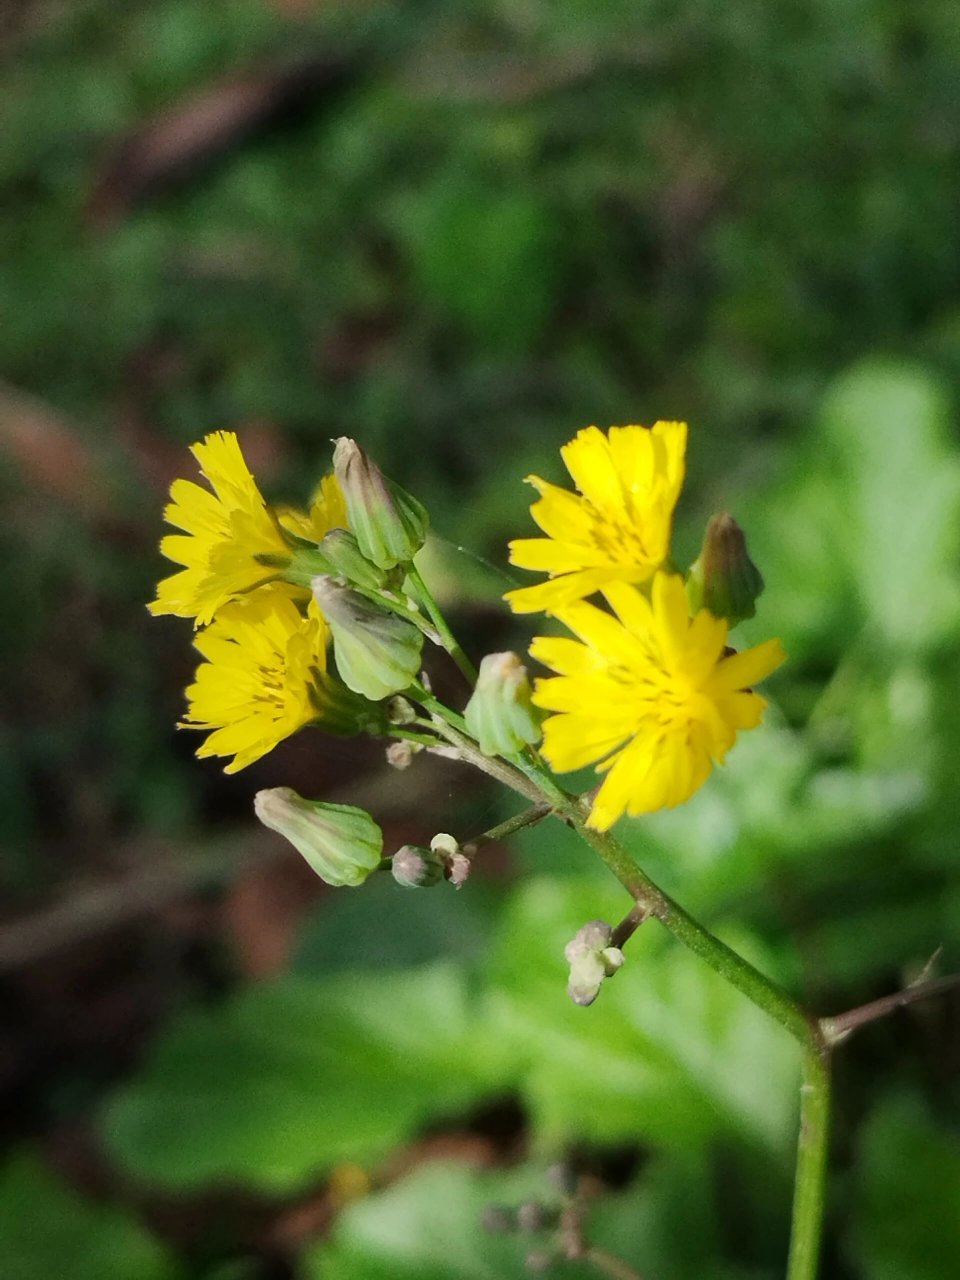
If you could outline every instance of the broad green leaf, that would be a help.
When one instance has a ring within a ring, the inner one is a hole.
[[[797,1055],[788,1035],[650,921],[628,943],[626,966],[602,988],[596,1003],[587,1009],[574,1006],[565,993],[564,946],[584,922],[595,917],[615,923],[628,903],[621,890],[601,887],[595,880],[560,881],[542,878],[529,881],[515,894],[492,963],[491,1018],[498,1037],[518,1060],[523,1090],[541,1140],[637,1138],[676,1147],[697,1147],[719,1132],[734,1135],[780,1158],[789,1145],[795,1109]]]
[[[164,1251],[132,1217],[118,1208],[81,1198],[50,1175],[33,1157],[23,1155],[12,1158],[0,1173],[0,1275],[13,1280],[127,1280],[173,1280],[179,1273]]]
[[[883,1103],[867,1122],[856,1159],[851,1230],[849,1248],[866,1280],[956,1280],[960,1255],[960,1134],[935,1127],[916,1100],[894,1097]]]
[[[824,437],[839,457],[843,470],[844,490],[853,521],[853,539],[837,549],[848,558],[861,604],[890,644],[907,651],[923,651],[953,632],[960,620],[960,589],[955,572],[960,543],[960,455],[948,435],[947,401],[941,387],[922,371],[880,362],[859,366],[834,384],[821,413]]]
[[[293,1188],[342,1159],[364,1160],[381,1156],[426,1121],[496,1088],[504,1080],[501,1054],[485,1033],[459,974],[440,965],[395,973],[343,975],[324,984],[292,979],[249,990],[217,1009],[188,1015],[161,1039],[141,1076],[119,1093],[105,1116],[105,1136],[112,1151],[142,1177],[181,1187],[228,1181],[278,1191]]]

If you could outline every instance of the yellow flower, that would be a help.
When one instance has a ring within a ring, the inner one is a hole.
[[[279,742],[322,715],[323,693],[319,676],[326,671],[327,626],[315,607],[304,619],[294,601],[295,589],[276,583],[223,606],[212,623],[197,635],[194,644],[206,660],[197,669],[195,681],[187,690],[188,709],[183,726],[212,732],[196,753],[198,757],[234,755],[233,761],[224,767],[227,773],[237,772],[273,749]]]
[[[613,615],[583,601],[566,607],[558,616],[579,638],[537,637],[530,653],[558,675],[536,681],[533,703],[553,713],[545,722],[542,752],[553,767],[562,772],[597,762],[597,771],[607,775],[594,800],[588,826],[606,831],[624,812],[635,815],[683,803],[705,782],[713,763],[722,763],[739,730],[757,726],[767,702],[749,688],[785,659],[779,639],[772,639],[735,655],[726,651],[728,624],[705,609],[690,617],[682,577],[660,572],[654,578],[650,601],[632,585],[613,583],[604,588]]]
[[[315,489],[308,511],[305,513],[294,507],[284,506],[277,508],[277,516],[284,529],[307,542],[319,543],[328,532],[335,528],[348,529],[348,523],[345,503],[342,491],[336,477],[331,473],[323,478]]]
[[[560,453],[580,494],[573,494],[532,475],[526,478],[542,496],[531,507],[531,515],[547,537],[514,540],[510,544],[510,561],[519,567],[547,572],[548,581],[505,594],[514,612],[557,611],[616,581],[638,584],[648,581],[668,556],[672,515],[683,481],[687,426],[683,422],[659,421],[650,429],[635,425],[610,428],[607,437],[595,426],[584,428]]]
[[[184,533],[167,535],[160,542],[161,553],[185,568],[158,583],[156,599],[148,607],[152,613],[196,617],[195,625],[207,624],[222,605],[277,576],[277,568],[263,563],[258,556],[289,557],[288,546],[244,459],[235,433],[222,431],[212,433],[190,449],[214,492],[186,479],[175,480],[169,492],[172,500],[163,513],[166,520]]]
[[[160,542],[161,553],[185,568],[158,583],[157,597],[148,607],[152,613],[194,617],[196,627],[208,623],[223,605],[280,576],[292,553],[283,530],[317,543],[333,527],[346,527],[346,511],[338,483],[330,474],[317,487],[308,514],[293,508],[272,509],[264,499],[244,459],[235,433],[221,431],[210,434],[190,449],[214,492],[186,479],[177,479],[171,487],[171,502],[164,511],[165,519],[184,533],[167,535]],[[304,602],[310,597],[302,591]]]

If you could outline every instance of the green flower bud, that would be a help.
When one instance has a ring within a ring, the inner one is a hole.
[[[588,1007],[596,999],[604,978],[611,977],[623,965],[625,958],[621,950],[610,945],[613,931],[610,924],[597,920],[589,922],[581,928],[565,949],[564,955],[570,966],[568,993],[575,1004]]]
[[[371,602],[351,588],[342,586],[330,577],[321,576],[314,579],[312,585],[314,597],[329,626],[333,639],[336,666],[342,681],[352,690],[374,702],[408,688],[419,673],[423,635],[414,625]]]
[[[320,551],[330,566],[325,572],[341,578],[347,583],[363,588],[376,590],[384,586],[388,574],[364,556],[360,550],[356,537],[348,530],[337,528],[325,534],[319,545]]]
[[[383,841],[381,830],[366,812],[352,806],[306,800],[290,788],[280,787],[257,792],[254,802],[256,815],[265,826],[288,839],[323,880],[333,886],[355,886],[362,883],[381,861]]]
[[[756,600],[764,589],[763,577],[749,556],[743,531],[734,518],[725,512],[710,518],[699,557],[690,568],[687,580],[687,594],[693,612],[705,607],[718,618],[725,618],[731,626],[755,615]]]
[[[403,887],[410,888],[429,887],[439,882],[443,876],[445,865],[443,857],[433,850],[410,845],[406,845],[395,853],[392,860],[392,872],[394,880]]]
[[[379,468],[352,438],[341,437],[335,443],[333,462],[336,477],[344,496],[350,528],[364,557],[384,570],[410,562],[423,545],[428,525],[427,511],[415,498],[385,478]]]
[[[483,754],[488,756],[517,754],[525,745],[539,741],[541,734],[540,717],[531,702],[531,688],[526,669],[515,653],[508,652],[484,656],[481,663],[476,687],[465,709],[464,715],[468,729],[476,739]]]

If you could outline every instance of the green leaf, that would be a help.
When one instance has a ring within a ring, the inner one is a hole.
[[[534,1165],[508,1171],[481,1170],[446,1161],[424,1165],[385,1191],[349,1207],[338,1220],[331,1239],[308,1254],[305,1280],[504,1280],[529,1274],[524,1261],[529,1251],[548,1249],[553,1241],[549,1230],[532,1234],[487,1232],[482,1225],[485,1208],[496,1205],[508,1210],[536,1200],[551,1208],[560,1205],[543,1169]],[[719,1241],[711,1207],[712,1194],[707,1170],[696,1161],[656,1161],[633,1186],[623,1193],[602,1196],[586,1215],[585,1234],[590,1244],[605,1248],[645,1274],[668,1275],[677,1280],[731,1280],[738,1274],[718,1261]],[[587,1280],[598,1273],[588,1262],[564,1262],[562,1276]]]
[[[503,1082],[501,1054],[484,1033],[461,978],[453,969],[439,965],[400,973],[349,975],[321,984],[291,979],[245,992],[219,1009],[188,1015],[159,1042],[142,1075],[119,1094],[106,1113],[105,1136],[111,1150],[140,1176],[181,1187],[226,1180],[276,1191],[294,1188],[340,1159],[364,1160],[379,1157],[435,1115],[464,1105]]]
[[[886,1101],[870,1118],[862,1135],[856,1169],[850,1250],[865,1280],[955,1280],[960,1256],[960,1135],[936,1128],[917,1101],[902,1097]]]
[[[497,1036],[518,1057],[525,1098],[532,1110],[536,1129],[544,1140],[639,1138],[666,1146],[696,1148],[719,1133],[730,1134],[780,1158],[790,1146],[795,1108],[797,1055],[788,1035],[650,921],[630,939],[625,968],[605,982],[597,1002],[587,1009],[576,1007],[565,994],[564,946],[586,920],[599,917],[615,923],[625,909],[624,895],[592,881],[529,880],[514,896],[492,963],[491,1019]]]
[[[0,1173],[0,1274],[13,1280],[53,1280],[60,1277],[79,1280],[171,1280],[179,1273],[159,1245],[131,1217],[115,1207],[84,1200],[59,1183],[33,1158],[23,1154],[12,1159]]]
[[[948,405],[943,390],[930,376],[908,367],[877,362],[859,366],[835,384],[822,409],[822,428],[828,443],[835,449],[845,473],[845,492],[852,509],[855,537],[842,550],[849,559],[862,604],[890,644],[905,651],[923,651],[949,635],[960,620],[960,591],[955,570],[960,544],[960,455],[949,437]]]

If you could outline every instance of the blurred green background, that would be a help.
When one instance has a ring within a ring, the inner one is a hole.
[[[468,838],[513,807],[458,768],[423,759],[402,776],[385,769],[380,748],[301,736],[231,780],[174,730],[191,667],[188,623],[148,619],[166,487],[191,468],[185,447],[213,428],[236,429],[269,497],[302,501],[328,463],[330,437],[353,434],[429,506],[438,535],[424,562],[470,652],[524,645],[530,632],[495,603],[506,582],[455,546],[502,565],[508,537],[529,533],[527,472],[562,479],[557,449],[584,424],[689,419],[691,476],[678,513],[677,546],[692,559],[709,512],[729,507],[745,527],[769,588],[741,641],[781,634],[791,662],[769,685],[776,705],[690,805],[623,831],[662,884],[819,1012],[843,1010],[914,980],[937,950],[941,972],[960,968],[960,578],[960,93],[960,10],[948,0],[688,3],[498,0],[393,4],[300,0],[14,0],[0,21],[0,484],[3,549],[0,924],[0,1274],[13,1280],[384,1280],[519,1277],[544,1238],[483,1234],[483,1206],[554,1197],[546,1166],[568,1159],[591,1196],[588,1236],[656,1280],[772,1280],[783,1273],[799,1067],[790,1041],[651,926],[631,941],[627,966],[589,1011],[565,998],[562,945],[586,919],[623,914],[618,888],[564,832],[539,828],[489,857],[462,891],[405,892],[386,882],[329,894],[252,818],[253,791],[274,783],[371,808],[394,846],[444,829]],[[960,1002],[944,996],[863,1031],[840,1052],[824,1276],[844,1280],[954,1280],[960,1256]]]

